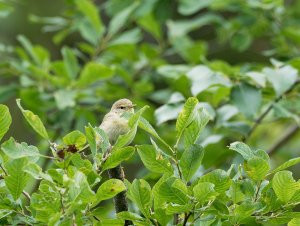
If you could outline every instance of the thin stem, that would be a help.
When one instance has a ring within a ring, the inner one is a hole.
[[[268,154],[271,156],[275,154],[279,149],[281,147],[294,137],[294,135],[299,131],[299,127],[298,125],[294,125],[290,127],[289,127],[286,133],[279,139],[274,143],[268,151]]]
[[[188,220],[192,213],[190,211],[187,215],[185,212],[185,218],[184,219],[183,226],[186,226],[186,224],[188,221]]]
[[[298,79],[289,89],[279,96],[275,98],[267,108],[255,121],[255,122],[250,129],[247,134],[248,135],[244,137],[243,141],[246,142],[250,137],[258,126],[269,113],[273,108],[276,103],[280,101],[283,97],[283,96],[288,94],[289,93],[300,83],[300,79]]]
[[[31,197],[30,196],[26,191],[22,191],[22,194],[30,201],[31,201]]]
[[[6,177],[7,175],[8,177],[8,174],[6,170],[4,168],[0,162],[0,167],[4,173]]]

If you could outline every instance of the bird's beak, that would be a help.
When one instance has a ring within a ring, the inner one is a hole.
[[[133,104],[129,107],[132,108],[133,108],[137,105],[135,104]]]

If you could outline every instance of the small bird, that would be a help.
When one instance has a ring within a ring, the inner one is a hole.
[[[105,115],[101,124],[100,127],[107,135],[109,139],[110,145],[114,145],[120,135],[126,134],[129,131],[128,120],[123,117],[122,117],[124,113],[134,113],[134,107],[135,105],[128,99],[121,99],[117,101],[112,105],[110,112]]]

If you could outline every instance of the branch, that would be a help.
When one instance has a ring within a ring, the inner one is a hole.
[[[290,126],[285,134],[275,143],[274,143],[268,151],[268,154],[271,156],[275,154],[279,149],[281,147],[294,137],[294,136],[299,130],[300,129],[298,125],[292,125],[294,126]]]
[[[257,127],[268,114],[272,109],[276,103],[280,101],[283,97],[284,96],[291,92],[300,82],[300,79],[298,79],[289,89],[279,96],[274,99],[268,107],[255,121],[255,122],[248,132],[246,136],[243,139],[244,142],[246,142],[250,137]]]
[[[126,191],[123,191],[115,196],[114,199],[115,210],[117,214],[118,213],[124,211],[128,211],[128,204],[126,198]],[[116,167],[108,170],[109,178],[113,178],[118,179],[124,181],[125,177],[125,175],[121,165],[119,165]],[[124,225],[126,226],[128,225],[132,225],[132,222],[128,220],[126,220]]]

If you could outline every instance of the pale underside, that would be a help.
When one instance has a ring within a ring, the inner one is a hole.
[[[100,126],[100,127],[107,135],[109,139],[110,144],[113,145],[114,145],[116,141],[120,134],[121,135],[127,133],[129,130],[128,124],[128,120],[119,116],[119,114],[111,112],[107,114],[106,114]]]

